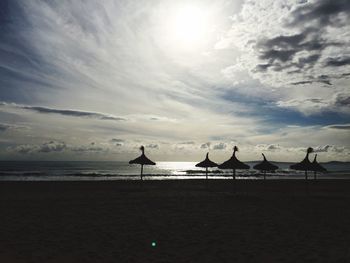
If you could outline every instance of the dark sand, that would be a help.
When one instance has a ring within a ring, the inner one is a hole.
[[[186,181],[146,181],[141,188],[140,182],[125,181],[103,182],[0,182],[0,262],[176,262],[350,262],[350,180],[322,180],[315,182],[310,181],[307,187],[304,181],[298,180],[236,181],[236,193],[232,181],[226,180],[210,180],[207,187],[203,180],[188,180]],[[156,247],[151,246],[152,241],[158,242]]]

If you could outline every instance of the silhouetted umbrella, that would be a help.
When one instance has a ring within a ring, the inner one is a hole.
[[[268,161],[267,160],[264,154],[262,152],[262,155],[264,159],[263,161],[253,167],[254,169],[262,171],[264,175],[264,181],[266,178],[266,172],[269,171],[274,171],[278,169],[278,166],[277,166],[273,164]]]
[[[220,165],[217,167],[220,169],[232,169],[233,172],[232,177],[233,175],[233,179],[235,179],[236,171],[236,169],[248,169],[250,168],[249,165],[243,163],[236,158],[235,154],[238,150],[237,146],[234,146],[234,149],[233,154],[231,158]]]
[[[305,171],[305,177],[306,181],[308,179],[307,175],[307,171],[310,170],[312,170],[312,165],[308,158],[309,154],[313,152],[313,148],[309,147],[307,150],[307,153],[304,159],[300,162],[296,164],[291,165],[290,167],[291,169]]]
[[[208,167],[216,167],[219,165],[215,163],[210,160],[208,156],[210,154],[208,153],[207,152],[205,160],[201,162],[196,164],[195,166],[198,167],[206,168],[206,179],[208,179]]]
[[[316,154],[312,163],[311,162],[312,166],[312,169],[310,170],[314,171],[314,178],[316,181],[316,173],[319,172],[327,172],[327,169],[322,166],[318,163],[316,159],[317,159],[317,154]]]
[[[140,149],[142,152],[141,156],[133,160],[129,161],[129,164],[140,164],[141,166],[141,180],[143,180],[143,165],[153,165],[157,164],[155,163],[146,157],[144,153],[144,146],[141,146]]]

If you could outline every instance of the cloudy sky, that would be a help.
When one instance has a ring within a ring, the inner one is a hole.
[[[0,160],[128,160],[138,154],[138,146],[145,145],[149,156],[156,160],[191,161],[201,159],[208,150],[213,160],[221,161],[229,157],[235,144],[240,148],[239,157],[243,160],[257,160],[263,151],[271,159],[279,161],[295,161],[303,158],[306,147],[312,146],[320,153],[319,161],[340,160],[350,162],[350,2],[346,0],[218,0],[214,1],[128,0],[1,0],[0,8]]]

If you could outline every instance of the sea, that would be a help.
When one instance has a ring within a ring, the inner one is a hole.
[[[99,181],[110,180],[140,180],[140,165],[131,165],[126,162],[98,161],[99,162],[91,161],[0,161],[0,181],[72,181],[95,180]],[[144,180],[162,180],[185,179],[205,179],[205,169],[196,167],[194,162],[159,162],[154,166],[144,166]],[[329,171],[325,173],[317,173],[317,178],[322,179],[350,179],[350,162],[330,162],[321,164]],[[292,163],[284,162],[274,162],[280,168],[275,172],[266,174],[267,178],[276,179],[304,179],[304,172],[291,170],[289,167]],[[252,168],[248,170],[236,170],[236,179],[242,179],[257,180],[263,178],[262,174]],[[209,172],[209,179],[232,179],[232,170],[221,170],[213,167]],[[245,162],[252,167],[259,162]],[[314,173],[309,171],[309,177],[313,179]]]

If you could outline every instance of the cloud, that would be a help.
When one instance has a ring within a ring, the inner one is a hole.
[[[350,105],[350,94],[344,93],[339,93],[335,94],[334,100],[334,104],[337,106],[344,107],[342,106],[346,107],[349,107]]]
[[[37,147],[32,145],[18,145],[20,146],[10,147],[6,150],[13,152],[17,152],[21,154],[26,154],[30,153],[35,152],[37,151]]]
[[[66,149],[67,147],[67,145],[63,142],[51,141],[49,142],[44,143],[36,150],[39,152],[47,153],[52,152],[60,152]]]
[[[10,130],[17,130],[28,129],[28,127],[23,125],[12,124],[4,123],[0,123],[0,132],[4,132]]]
[[[20,145],[13,147],[9,147],[8,150],[13,152],[17,152],[21,154],[25,154],[42,153],[61,152],[67,149],[67,145],[63,142],[57,141],[51,141],[47,142],[42,143],[44,144],[38,145],[32,145],[28,144]]]
[[[302,70],[313,68],[316,63],[320,60],[322,51],[327,48],[333,46],[340,47],[345,45],[339,42],[329,41],[321,38],[319,30],[312,28],[306,28],[302,33],[293,35],[280,35],[276,37],[259,41],[256,48],[258,50],[260,59],[269,63],[258,65],[256,69],[261,71],[265,71],[270,68],[275,71],[280,71],[292,68],[294,71],[304,69]],[[298,58],[294,59],[297,54]]]
[[[350,65],[350,57],[338,57],[334,58],[329,58],[325,61],[325,65],[327,66],[334,67],[339,67],[343,66]]]
[[[101,147],[91,145],[87,145],[85,146],[79,146],[69,147],[69,150],[73,152],[82,153],[94,153],[105,152],[109,150]]]
[[[310,1],[310,3],[301,5],[291,12],[291,20],[288,25],[294,26],[299,25],[303,25],[307,22],[307,25],[312,25],[322,27],[331,25],[334,26],[343,26],[345,21],[349,19],[350,9],[350,5],[349,1],[345,0],[339,0],[335,1],[329,0],[321,0],[317,1]]]
[[[158,149],[159,149],[159,145],[157,144],[149,144],[145,146],[147,147],[145,148]]]
[[[350,124],[333,124],[335,125],[330,125],[324,127],[326,128],[332,129],[343,130],[350,130]]]
[[[109,141],[114,144],[116,145],[114,146],[120,147],[124,145],[125,141],[124,139],[113,138]]]
[[[66,116],[78,117],[95,118],[95,119],[108,120],[124,121],[127,119],[119,117],[116,117],[112,115],[108,115],[100,113],[83,111],[73,110],[65,110],[57,109],[42,107],[25,106],[21,108],[25,109],[35,111],[39,113],[48,114],[58,114]]]
[[[182,145],[180,144],[184,145],[193,145],[196,143],[193,141],[188,141],[186,142],[181,142],[177,144]]]
[[[116,146],[119,147],[124,146],[125,140],[123,139],[113,138],[109,141],[112,143]]]
[[[259,85],[260,91],[255,93],[261,95],[263,89],[274,91],[265,95],[268,99],[275,100],[278,106],[280,101],[306,100],[305,106],[292,108],[308,114],[318,114],[329,109],[333,112],[344,114],[344,108],[333,103],[325,102],[338,93],[347,93],[349,67],[350,39],[349,31],[350,27],[349,2],[345,0],[337,1],[322,0],[316,1],[299,2],[290,0],[282,1],[266,0],[262,1],[246,1],[240,13],[232,17],[232,28],[227,32],[223,42],[232,44],[226,45],[226,49],[237,47],[240,51],[240,56],[236,60],[234,65],[230,65],[223,70],[233,83],[237,83],[237,78],[246,78],[242,81],[253,83],[252,79],[259,81],[254,85]],[[229,73],[234,67],[245,69],[249,76],[240,75]],[[313,104],[311,100],[319,98],[331,107],[321,107],[319,103]],[[242,89],[241,92],[249,93],[250,96],[257,96],[251,91]]]
[[[324,99],[322,98],[309,98],[293,99],[285,101],[277,101],[276,105],[283,108],[291,108],[299,111],[306,115],[311,115],[316,113],[329,112],[337,112],[341,111],[347,114],[350,114],[350,95],[346,93],[335,93],[332,97]]]
[[[201,144],[200,148],[203,149],[209,149],[211,144],[210,142],[205,142],[207,143]]]
[[[255,146],[255,147],[258,152],[271,151],[277,151],[282,149],[280,145],[276,144],[259,144]]]
[[[22,109],[32,111],[43,114],[57,114],[65,116],[75,117],[90,118],[104,120],[126,121],[127,119],[126,118],[118,117],[111,115],[95,112],[81,111],[77,110],[63,109],[57,109],[46,107],[31,106],[21,105],[13,103],[8,103],[2,102],[1,101],[0,106],[7,107]]]
[[[90,118],[104,120],[124,121],[128,120],[126,118],[120,117],[115,116],[97,112],[82,111],[78,110],[64,109],[57,109],[46,107],[32,106],[22,105],[14,103],[12,103],[0,102],[0,107],[11,108],[20,109],[25,110],[32,111],[43,114],[56,114],[60,115],[73,117]]]
[[[226,149],[227,145],[226,143],[221,142],[217,144],[215,144],[213,145],[213,149],[216,150],[222,150]]]
[[[10,127],[11,129],[11,126],[7,124],[0,123],[0,132],[3,132],[9,129]]]
[[[317,153],[324,152],[329,152],[342,153],[347,150],[346,149],[345,147],[341,147],[333,145],[326,145],[322,146],[317,146],[313,148],[314,150],[313,152]]]
[[[13,152],[23,154],[28,154],[32,155],[36,154],[63,153],[78,153],[82,154],[87,153],[107,153],[110,149],[98,146],[93,142],[87,145],[81,145],[77,146],[71,145],[67,145],[65,142],[52,140],[52,141],[41,143],[43,144],[25,144],[14,146],[9,147],[6,149],[10,152]]]

